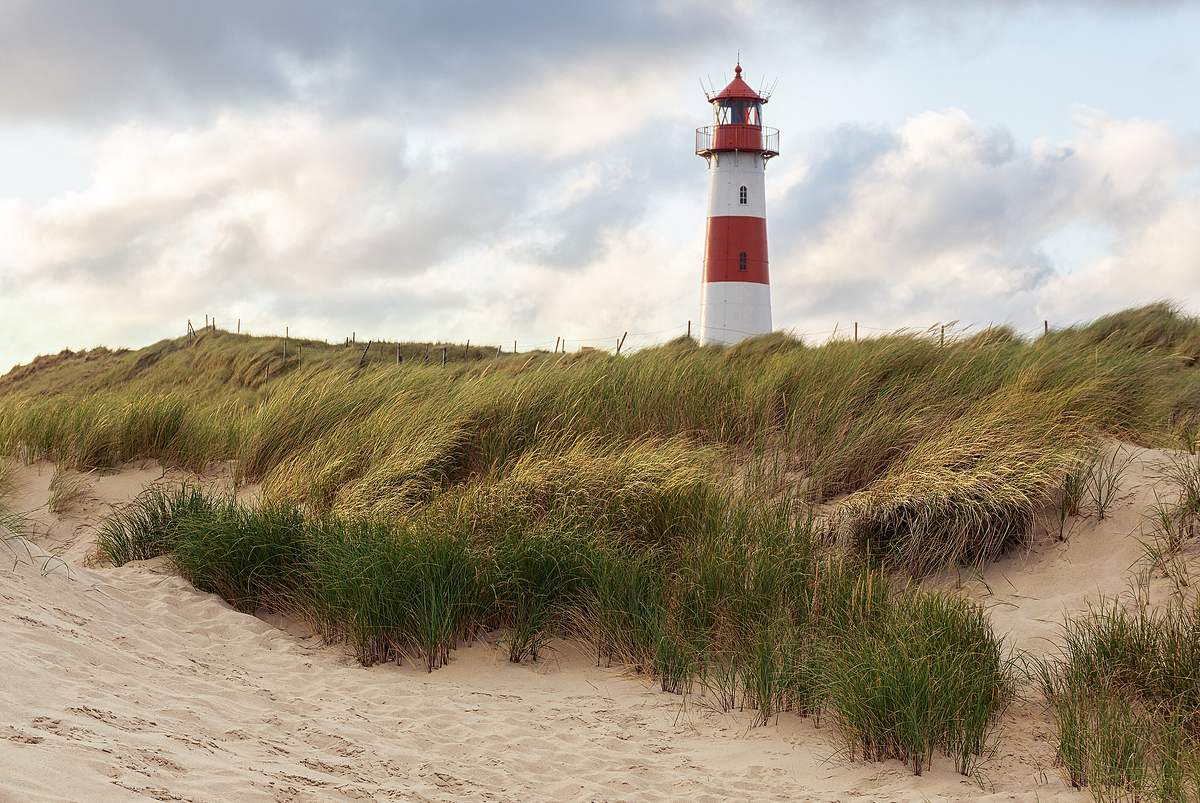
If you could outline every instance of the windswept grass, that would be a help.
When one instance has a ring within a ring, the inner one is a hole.
[[[91,484],[87,475],[71,474],[59,467],[55,471],[49,484],[48,509],[57,516],[71,513],[79,506],[94,498],[91,489]]]
[[[199,471],[228,451],[236,436],[237,412],[229,404],[200,402],[175,393],[164,395],[137,393],[90,397],[82,399],[62,397],[34,400],[11,398],[0,402],[0,442],[9,454],[31,461],[45,458],[79,471],[112,468],[136,458],[153,458]]]
[[[0,457],[0,501],[3,501],[13,490],[15,483],[15,468],[12,462],[4,458]]]
[[[1115,345],[1128,349],[1144,351],[1151,350],[1179,356],[1193,364],[1200,356],[1200,320],[1193,316],[1183,314],[1179,305],[1163,301],[1142,307],[1125,310],[1102,317],[1087,325],[1057,332],[1052,336],[1068,339],[1082,339],[1086,344],[1096,345],[1100,344]]]
[[[1035,516],[1080,460],[1081,453],[1089,447],[1093,431],[1086,418],[1060,396],[1016,389],[1003,391],[986,398],[939,435],[922,442],[870,487],[847,498],[835,510],[832,525],[842,540],[918,576],[958,564],[980,564],[993,559],[1028,535]]]
[[[39,395],[0,394],[0,450],[28,460],[47,458],[82,471],[148,457],[200,471],[217,461],[236,460],[240,479],[263,482],[267,499],[350,515],[395,515],[473,477],[507,473],[526,451],[589,437],[611,444],[683,437],[718,465],[730,453],[779,454],[779,471],[814,502],[873,489],[915,511],[925,503],[900,478],[966,470],[984,496],[1010,497],[987,516],[1018,523],[1026,517],[1013,499],[1050,492],[1039,475],[1025,488],[1014,475],[1027,466],[1058,473],[1064,452],[1080,448],[1097,433],[1150,443],[1173,437],[1196,383],[1179,358],[1138,337],[1124,339],[1084,327],[1026,343],[998,330],[944,346],[920,334],[891,335],[858,343],[837,340],[815,348],[776,334],[726,350],[674,344],[619,358],[597,352],[583,355],[511,355],[442,367],[414,362],[339,367],[323,363],[287,372],[251,388],[227,376],[217,354],[233,360],[255,341],[221,333],[122,356],[145,364],[123,381],[114,373],[99,390],[80,396],[66,367],[39,370]],[[976,459],[965,452],[976,435],[987,443],[1016,435],[1013,452],[1023,452],[1017,471],[992,475],[986,454]],[[921,514],[935,519],[961,492],[948,487]],[[200,372],[190,393],[179,376],[185,367]],[[65,384],[57,394],[46,391],[54,371],[62,371]],[[1010,405],[1033,416],[1026,427],[1005,409]]]

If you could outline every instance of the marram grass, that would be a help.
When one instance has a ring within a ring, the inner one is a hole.
[[[1017,389],[1003,390],[981,400],[940,434],[922,441],[873,484],[843,500],[834,510],[831,526],[847,544],[919,575],[957,564],[979,564],[994,559],[1029,534],[1034,517],[1088,450],[1096,429],[1084,414],[1059,395]]]
[[[134,371],[108,371],[84,381],[78,374],[88,363],[62,362],[0,385],[0,450],[31,460],[48,458],[80,470],[112,467],[128,460],[149,457],[199,470],[218,461],[236,460],[240,477],[261,482],[282,500],[363,513],[376,507],[385,512],[426,499],[437,486],[505,469],[525,451],[547,439],[592,436],[614,442],[682,436],[697,444],[783,453],[787,468],[815,502],[866,489],[922,446],[936,451],[950,426],[971,434],[973,416],[987,421],[989,400],[1010,399],[1029,405],[1051,404],[1038,418],[1057,426],[1059,413],[1108,434],[1149,442],[1169,439],[1191,419],[1195,382],[1184,358],[1161,343],[1180,342],[1192,321],[1154,307],[1143,315],[1164,317],[1163,333],[1125,338],[1085,328],[1053,334],[1031,342],[991,336],[943,345],[919,335],[894,335],[857,343],[836,341],[817,347],[749,342],[729,351],[665,346],[624,357],[530,354],[440,365],[370,361],[362,368],[322,362],[284,372],[249,388],[217,358],[226,348],[231,361],[254,341],[223,333],[174,343],[167,354]]]
[[[1077,787],[1087,787],[1097,800],[1200,801],[1200,612],[1195,603],[1177,599],[1157,612],[1140,604],[1129,606],[1110,599],[1067,624],[1061,655],[1042,662],[1038,673],[1059,732],[1058,759],[1068,780]]]
[[[981,610],[966,601],[901,588],[885,575],[820,551],[808,519],[797,519],[789,503],[764,506],[710,486],[701,509],[680,520],[670,473],[651,473],[623,493],[591,499],[579,495],[588,482],[547,481],[487,517],[471,501],[490,497],[471,484],[397,519],[351,518],[278,506],[246,507],[226,498],[198,498],[190,486],[151,489],[110,521],[103,543],[110,559],[166,554],[198,588],[218,593],[240,609],[282,611],[311,620],[330,640],[346,642],[362,663],[411,660],[431,671],[448,662],[456,646],[486,630],[498,629],[513,661],[537,660],[556,637],[588,643],[600,661],[625,663],[657,679],[666,691],[703,693],[725,709],[751,709],[762,724],[784,712],[827,717],[838,725],[854,753],[873,759],[899,758],[921,773],[937,753],[946,753],[964,774],[985,750],[990,729],[1008,699],[1011,673],[1003,645],[992,633]]]

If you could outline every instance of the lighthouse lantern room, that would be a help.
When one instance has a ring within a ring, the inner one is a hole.
[[[765,201],[765,169],[767,161],[778,154],[778,131],[762,125],[762,109],[769,97],[752,89],[742,78],[740,62],[735,68],[735,78],[721,91],[707,95],[715,113],[715,124],[696,129],[696,153],[706,159],[709,171],[709,198],[700,325],[700,344],[731,344],[772,330],[768,264]]]

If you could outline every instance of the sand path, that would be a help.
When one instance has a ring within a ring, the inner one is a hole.
[[[513,666],[495,646],[482,643],[456,651],[449,666],[431,674],[402,666],[359,667],[341,650],[233,610],[217,597],[197,592],[157,560],[110,570],[84,566],[98,516],[162,474],[152,465],[93,480],[94,501],[61,518],[43,509],[51,467],[23,467],[16,507],[32,511],[40,529],[30,540],[10,538],[0,550],[0,799],[5,800],[545,800],[1083,800],[1053,769],[1049,726],[1035,703],[1019,703],[1007,714],[997,752],[976,781],[958,776],[944,757],[919,779],[896,762],[866,764],[843,761],[833,730],[787,714],[768,727],[750,728],[748,716],[707,711],[702,699],[663,694],[642,679],[601,667],[565,644],[537,666]]]

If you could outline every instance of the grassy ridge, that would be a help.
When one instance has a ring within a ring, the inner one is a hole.
[[[0,392],[40,396],[63,393],[87,393],[115,389],[162,392],[187,387],[194,392],[231,394],[245,399],[284,376],[303,367],[311,370],[344,369],[396,364],[398,351],[403,362],[428,365],[440,364],[443,347],[448,365],[456,368],[498,357],[497,346],[465,346],[460,344],[376,342],[334,344],[321,340],[238,334],[222,330],[201,329],[196,335],[164,340],[139,350],[97,348],[79,352],[65,351],[40,357],[28,365],[18,366],[0,379]]]
[[[236,460],[241,479],[262,483],[267,500],[355,516],[397,514],[473,477],[506,476],[528,451],[545,454],[587,438],[616,447],[648,438],[686,440],[715,472],[732,474],[735,463],[757,477],[759,486],[785,485],[815,503],[849,494],[836,518],[843,540],[865,546],[918,573],[958,560],[986,560],[1025,531],[1033,511],[1050,502],[1063,476],[1099,433],[1159,444],[1196,427],[1196,376],[1189,363],[1197,325],[1166,308],[1152,306],[1024,343],[998,330],[944,346],[920,336],[895,335],[859,343],[836,341],[814,348],[776,334],[724,351],[681,341],[621,358],[600,354],[506,356],[446,368],[416,364],[294,369],[256,389],[224,382],[224,373],[201,370],[228,343],[227,363],[239,359],[247,338],[218,333],[178,346],[135,377],[87,394],[68,384],[57,394],[0,394],[0,450],[30,459],[47,458],[80,470],[107,468],[140,456],[201,470],[215,461]],[[177,376],[183,364],[198,377],[190,384]]]
[[[328,435],[338,426],[345,439],[401,416],[423,419],[451,407],[450,420],[474,429],[484,459],[505,456],[503,445],[541,425],[574,432],[594,431],[616,437],[689,434],[710,442],[753,445],[773,438],[819,479],[818,496],[832,496],[864,486],[894,459],[888,455],[970,412],[980,401],[1023,378],[1024,386],[1039,391],[1076,387],[1099,371],[1117,380],[1093,385],[1093,395],[1078,399],[1103,426],[1137,435],[1163,426],[1172,409],[1155,397],[1181,360],[1115,342],[1096,341],[1090,329],[1051,335],[1029,344],[1003,339],[973,339],[943,347],[917,336],[892,336],[862,343],[834,342],[816,349],[772,336],[761,346],[755,340],[724,352],[681,344],[644,351],[623,360],[604,355],[508,357],[445,369],[410,363],[357,370],[317,366],[278,377],[250,397],[238,389],[212,390],[222,373],[205,371],[203,360],[189,362],[183,375],[160,359],[135,378],[93,389],[64,374],[54,396],[75,409],[55,408],[53,398],[29,405],[27,393],[12,389],[0,397],[46,410],[57,431],[34,412],[6,417],[5,443],[26,443],[34,453],[56,449],[83,467],[137,453],[189,461],[242,458],[249,478],[262,478],[303,440]],[[221,340],[229,339],[232,361],[241,345],[236,336],[219,334],[170,355],[223,348]],[[85,427],[103,432],[107,452],[76,432]]]

